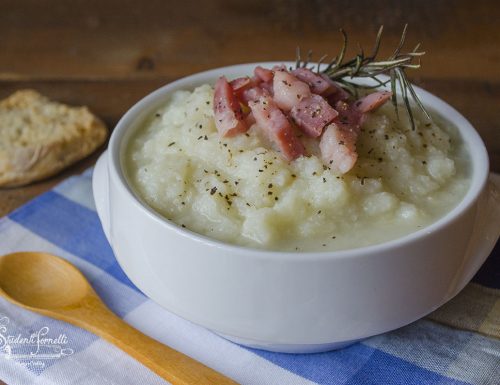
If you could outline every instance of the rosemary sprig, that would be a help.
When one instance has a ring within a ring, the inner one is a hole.
[[[358,97],[358,89],[365,89],[376,88],[390,83],[392,94],[391,100],[399,119],[398,104],[398,97],[396,90],[398,84],[401,91],[401,97],[413,130],[415,129],[414,115],[411,111],[410,96],[429,121],[432,119],[421,102],[406,75],[406,69],[416,69],[420,67],[419,58],[426,53],[419,50],[420,43],[411,52],[401,53],[405,42],[408,24],[404,28],[399,42],[392,55],[385,60],[377,60],[383,32],[383,24],[378,31],[372,52],[368,57],[360,46],[358,54],[344,62],[348,40],[346,32],[342,29],[340,31],[343,37],[343,43],[339,54],[331,60],[321,72],[337,83],[352,95]],[[301,59],[300,49],[297,47],[296,68],[308,66],[312,56],[312,52],[308,51],[305,61]],[[365,85],[356,83],[349,80],[356,77],[361,78],[368,78],[374,81],[375,85]],[[319,73],[327,55],[323,55],[318,62],[315,72]],[[377,77],[382,74],[389,74],[389,80],[383,81]]]

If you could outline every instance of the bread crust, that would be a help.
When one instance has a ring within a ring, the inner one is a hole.
[[[41,180],[56,174],[65,168],[90,154],[103,144],[109,134],[104,123],[89,111],[87,107],[72,107],[59,103],[51,101],[34,90],[20,90],[0,102],[0,187],[17,187]]]

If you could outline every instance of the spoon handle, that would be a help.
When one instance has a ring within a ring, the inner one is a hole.
[[[115,345],[150,369],[164,379],[175,385],[237,385],[237,383],[203,364],[147,336],[126,323],[109,310],[96,298],[91,298],[86,307],[85,316],[81,317],[64,317],[68,321],[97,335]],[[87,316],[90,309],[92,313],[91,317]]]

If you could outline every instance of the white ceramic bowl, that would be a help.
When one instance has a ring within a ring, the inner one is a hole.
[[[120,265],[135,285],[154,301],[178,315],[239,343],[268,350],[287,352],[316,352],[338,348],[358,340],[403,326],[429,313],[456,295],[472,277],[487,257],[499,236],[500,226],[500,208],[498,192],[488,180],[488,159],[484,144],[469,122],[449,105],[424,90],[416,88],[421,100],[458,127],[468,147],[471,160],[471,187],[459,205],[437,222],[415,233],[383,244],[345,251],[297,253],[264,251],[229,245],[186,230],[165,219],[138,199],[126,181],[121,164],[121,153],[132,132],[176,90],[193,88],[204,83],[212,83],[223,73],[229,78],[250,74],[256,64],[246,64],[212,70],[184,78],[167,85],[148,95],[129,110],[114,128],[107,152],[102,155],[95,167],[93,185],[97,209],[105,232]],[[268,67],[277,63],[259,63]]]

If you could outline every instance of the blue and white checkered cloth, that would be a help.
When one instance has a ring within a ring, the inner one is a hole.
[[[317,354],[279,354],[245,348],[230,342],[161,308],[142,294],[128,279],[120,268],[104,235],[94,207],[91,186],[91,169],[80,176],[69,178],[53,190],[42,195],[0,220],[0,255],[16,251],[46,251],[67,259],[82,271],[108,306],[128,323],[156,339],[198,360],[242,384],[304,385],[309,384],[403,384],[407,385],[442,384],[500,384],[500,251],[498,246],[471,284],[452,301],[428,317],[398,330],[368,339],[341,350]],[[29,312],[0,299],[0,379],[10,385],[45,384],[166,384],[163,380],[118,349],[90,333],[76,327]]]

